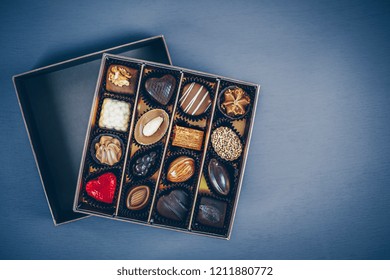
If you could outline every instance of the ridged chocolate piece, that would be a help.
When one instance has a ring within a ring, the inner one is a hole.
[[[184,112],[191,115],[196,116],[200,115],[207,111],[211,104],[211,100],[209,92],[204,86],[198,83],[193,82],[188,84],[183,88],[182,95],[179,101],[180,106]]]
[[[230,189],[230,181],[229,174],[225,166],[213,158],[214,159],[211,159],[208,165],[208,174],[211,185],[211,186],[218,194],[226,196],[229,193]]]
[[[142,186],[137,186],[131,189],[128,194],[127,197],[126,201],[126,205],[129,210],[139,210],[145,207],[148,201],[150,194],[150,189],[149,187],[145,185],[140,185]]]
[[[170,181],[175,183],[180,182],[184,182],[188,180],[194,175],[195,169],[195,163],[194,159],[186,156],[181,156],[172,161],[168,169],[167,175],[167,179]]]
[[[200,203],[199,209],[197,217],[197,221],[202,224],[208,226],[219,228],[223,228],[226,213],[227,203],[207,197],[202,197]]]
[[[202,147],[204,132],[200,130],[184,127],[177,125],[175,125],[174,130],[174,134],[173,138],[172,145],[175,146],[191,149],[200,151]]]
[[[181,221],[181,222],[185,221],[190,207],[190,198],[188,194],[182,190],[179,189],[171,191],[168,195],[163,196],[158,200],[157,205],[157,209],[158,213],[164,217],[177,221]]]
[[[169,102],[174,92],[176,83],[176,79],[171,75],[167,74],[169,75],[165,75],[160,78],[149,78],[145,83],[145,88],[152,98],[158,102],[163,105],[167,105]]]

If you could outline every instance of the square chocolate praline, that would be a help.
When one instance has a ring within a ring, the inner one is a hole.
[[[106,90],[110,92],[120,93],[127,94],[135,94],[137,85],[138,75],[138,70],[126,66],[113,64],[109,66],[106,76]]]

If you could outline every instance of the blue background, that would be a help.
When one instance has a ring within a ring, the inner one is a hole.
[[[0,258],[7,259],[290,259],[390,259],[390,9],[388,1],[208,1],[199,0],[189,3],[182,1],[15,1],[1,1],[0,8],[1,53],[0,150]],[[158,34],[165,35],[175,65],[260,83],[262,87],[258,110],[244,182],[231,241],[219,240],[113,221],[95,217],[54,228],[43,192],[11,81],[11,76],[37,67],[105,48]]]

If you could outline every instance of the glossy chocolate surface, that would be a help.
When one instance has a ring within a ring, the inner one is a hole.
[[[208,165],[208,174],[211,185],[211,186],[218,194],[226,196],[229,193],[230,189],[230,179],[229,174],[227,170],[224,165],[217,160],[213,158],[214,159],[211,159]]]

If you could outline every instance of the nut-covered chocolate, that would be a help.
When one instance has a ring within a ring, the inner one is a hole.
[[[173,160],[169,166],[167,174],[167,179],[170,181],[175,183],[184,182],[188,180],[194,175],[195,171],[195,162],[193,158],[186,156],[181,156]]]
[[[204,132],[200,130],[184,127],[177,125],[176,125],[174,129],[174,134],[172,144],[173,146],[177,146],[181,147],[200,151],[202,147]]]
[[[160,215],[169,219],[182,222],[185,221],[190,208],[191,201],[189,196],[185,190],[177,189],[172,191],[168,194],[163,196],[158,200],[157,205],[157,210]]]
[[[238,87],[233,86],[225,89],[221,94],[222,94],[220,102],[220,106],[223,113],[229,117],[233,118],[238,117],[245,115],[247,111],[247,107],[251,101],[249,95],[242,89]]]
[[[222,126],[215,129],[212,133],[211,138],[211,142],[213,147],[215,151],[221,158],[226,160],[231,161],[235,160],[240,157],[243,148],[240,140],[237,134],[231,129],[227,127]]]
[[[226,202],[221,201],[208,197],[201,197],[197,218],[197,221],[202,224],[208,226],[219,228],[223,228],[226,212],[227,206]]]
[[[138,70],[127,67],[122,65],[118,65],[114,64],[109,67],[107,71],[106,84],[106,90],[109,91],[119,93],[131,94],[135,93],[135,89],[137,82],[137,72]]]
[[[231,184],[230,181],[230,177],[228,172],[224,165],[219,162],[215,158],[211,159],[208,165],[208,174],[211,185],[212,188],[219,194],[225,196],[229,193]]]
[[[192,83],[185,85],[182,92],[183,92],[179,100],[179,104],[182,110],[186,113],[193,116],[197,116],[202,114],[206,112],[211,105],[212,101],[211,102],[210,94],[206,87],[198,83],[192,82]]]
[[[134,136],[137,142],[142,145],[149,145],[158,142],[165,134],[169,126],[169,117],[165,110],[159,109],[154,109],[147,112],[141,116],[137,123],[135,127]]]
[[[160,78],[149,78],[145,83],[145,88],[148,94],[156,101],[163,105],[167,105],[172,97],[172,96],[174,92],[176,83],[176,79],[171,75],[167,74],[168,75],[165,75]]]
[[[140,185],[142,186],[137,186],[131,189],[128,193],[126,200],[126,207],[130,210],[140,210],[144,208],[148,202],[150,194],[150,189],[149,187],[145,185]]]

